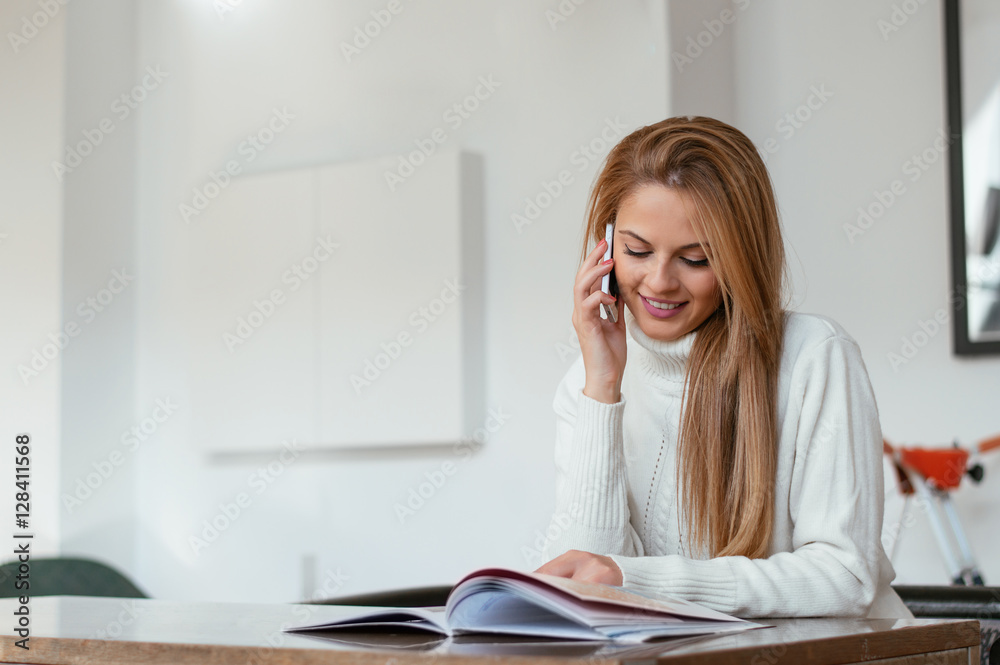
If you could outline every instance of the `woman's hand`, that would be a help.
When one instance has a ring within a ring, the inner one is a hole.
[[[621,586],[623,582],[622,572],[614,561],[608,557],[578,550],[570,550],[538,568],[535,572],[548,574],[586,582],[601,583],[617,586]]]
[[[574,308],[572,320],[580,345],[586,372],[584,394],[592,399],[612,404],[620,401],[620,387],[626,360],[626,344],[623,302],[601,291],[601,283],[603,276],[611,271],[614,265],[613,258],[607,264],[600,262],[608,244],[603,239],[585,260],[576,277],[574,288]],[[617,323],[600,317],[601,302],[617,308]]]

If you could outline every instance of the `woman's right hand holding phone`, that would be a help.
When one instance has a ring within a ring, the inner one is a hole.
[[[577,274],[574,287],[574,308],[572,320],[580,345],[586,372],[586,380],[583,393],[592,399],[612,404],[621,400],[621,382],[626,360],[626,348],[624,306],[622,302],[601,290],[602,277],[612,270],[614,265],[613,258],[607,263],[601,262],[607,246],[606,241],[602,240],[587,257]],[[609,304],[617,310],[617,322],[601,318],[601,303]]]

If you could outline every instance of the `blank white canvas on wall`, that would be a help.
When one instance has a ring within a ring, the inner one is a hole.
[[[468,436],[484,415],[482,235],[482,160],[465,152],[434,154],[391,190],[384,174],[397,171],[398,157],[237,177],[202,215],[202,233],[192,239],[186,289],[191,315],[184,324],[194,424],[211,452],[271,451],[292,438],[305,449],[454,443]]]

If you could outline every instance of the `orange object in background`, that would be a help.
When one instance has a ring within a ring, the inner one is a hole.
[[[978,444],[977,449],[979,453],[984,453],[995,449],[1000,448],[1000,435],[995,437],[982,441]]]
[[[898,448],[903,465],[917,471],[936,488],[944,490],[957,488],[966,472],[969,455],[969,451],[959,448],[941,449],[907,448]]]
[[[981,454],[1000,449],[1000,435],[982,441],[971,449],[959,447],[957,440],[951,448],[895,447],[883,438],[883,452],[892,462],[899,482],[898,487],[906,501],[913,495],[919,495],[925,506],[930,525],[938,542],[953,584],[979,586],[985,585],[951,499],[951,492],[959,488],[962,478],[967,475],[973,483],[979,483],[984,477],[984,468],[978,460]]]

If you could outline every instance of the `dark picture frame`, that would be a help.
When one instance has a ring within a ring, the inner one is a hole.
[[[970,298],[983,298],[982,288],[969,280],[969,237],[966,213],[963,102],[963,90],[961,0],[943,0],[944,19],[945,71],[947,99],[947,119],[950,142],[948,165],[949,171],[951,282],[950,300],[953,335],[953,352],[959,356],[973,356],[1000,353],[1000,338],[981,340],[979,334],[970,335]],[[988,247],[995,245],[997,239],[987,234],[984,244]],[[1000,300],[992,306],[1000,315]],[[992,191],[987,201],[994,202]]]

